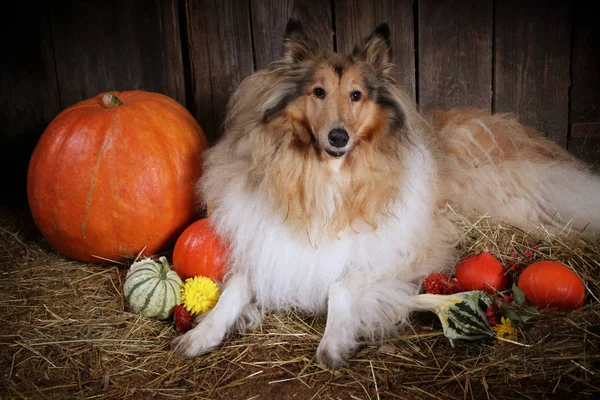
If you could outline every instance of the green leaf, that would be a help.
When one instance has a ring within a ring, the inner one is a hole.
[[[531,314],[537,314],[538,312],[538,311],[537,307],[533,306],[527,306],[523,308],[523,310]]]
[[[522,306],[525,302],[526,297],[525,296],[522,290],[518,288],[516,284],[513,283],[512,288],[513,293],[516,305]]]
[[[534,316],[528,315],[521,315],[519,316],[522,322],[525,323],[533,317]]]

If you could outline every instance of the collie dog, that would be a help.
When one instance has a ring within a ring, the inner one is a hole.
[[[554,231],[568,230],[593,236],[600,231],[600,179],[566,151],[510,117],[471,109],[457,109],[424,117],[397,83],[390,53],[388,25],[380,25],[347,56],[314,48],[298,21],[290,20],[285,30],[283,58],[244,80],[231,98],[221,140],[206,155],[204,172],[198,187],[201,197],[211,205],[215,230],[230,244],[229,269],[218,304],[190,331],[174,340],[175,351],[191,358],[217,347],[229,331],[242,331],[257,326],[264,311],[294,309],[307,313],[327,312],[326,328],[315,355],[319,363],[332,368],[343,366],[361,341],[377,339],[396,331],[399,323],[406,321],[414,305],[411,300],[418,291],[420,280],[430,272],[449,270],[456,262],[459,231],[452,216],[489,214],[525,230],[538,226]]]

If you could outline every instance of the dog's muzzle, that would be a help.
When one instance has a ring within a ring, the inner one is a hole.
[[[349,136],[346,130],[338,128],[331,130],[328,134],[328,143],[330,146],[325,150],[328,154],[334,157],[341,157],[346,153],[349,140]]]

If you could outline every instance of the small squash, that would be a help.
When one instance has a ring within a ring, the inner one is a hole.
[[[486,310],[492,305],[493,301],[489,295],[483,291],[469,291],[448,295],[426,294],[422,294],[412,297],[417,310],[425,310],[432,311],[437,314],[442,324],[444,334],[449,340],[453,348],[456,340],[476,340],[493,336],[493,332],[490,328],[486,314]]]
[[[479,290],[484,291],[489,294],[504,290],[506,287],[508,279],[503,266],[492,254],[485,252],[480,254],[470,256],[463,259],[456,268],[455,276],[460,286],[466,290]]]
[[[574,310],[579,308],[584,304],[585,298],[585,288],[583,283],[576,273],[568,267],[560,263],[552,261],[538,261],[525,268],[521,274],[518,281],[518,286],[523,292],[528,300],[535,305],[541,308],[554,308],[566,310]]]
[[[160,257],[158,262],[148,258],[143,259],[132,264],[126,276],[124,287],[124,294],[130,308],[134,312],[139,313],[147,317],[161,319],[167,319],[172,313],[176,305],[180,303],[180,297],[182,281],[175,271],[171,269],[166,257]]]
[[[173,268],[183,280],[193,277],[200,276],[208,277],[217,282],[222,281],[228,262],[227,251],[227,247],[220,237],[215,231],[210,218],[208,217],[197,221],[187,227],[177,240],[173,252]]]

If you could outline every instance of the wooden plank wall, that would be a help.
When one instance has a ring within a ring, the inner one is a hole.
[[[597,18],[584,7],[576,7],[573,13],[573,31],[571,71],[570,116],[570,134],[568,140],[568,149],[574,153],[588,160],[600,163],[600,59],[599,54],[600,32]]]
[[[60,110],[102,91],[138,89],[164,93],[184,104],[198,120],[211,142],[218,138],[227,100],[241,80],[278,57],[285,23],[291,17],[302,20],[315,41],[324,48],[347,52],[379,23],[388,22],[392,29],[392,49],[401,74],[399,81],[424,111],[455,106],[474,106],[498,112],[512,112],[570,151],[593,162],[600,162],[600,93],[598,51],[600,29],[590,11],[578,3],[567,1],[510,0],[168,0],[73,1],[47,2],[36,8],[25,2],[15,4],[17,11],[5,13],[0,30],[4,39],[0,79],[0,169],[2,198],[24,199],[25,177],[29,156],[44,128]]]

